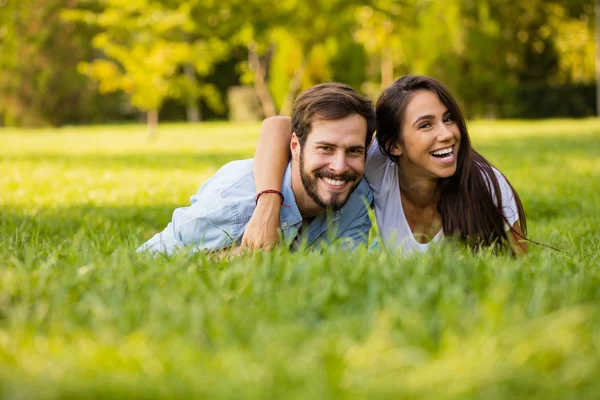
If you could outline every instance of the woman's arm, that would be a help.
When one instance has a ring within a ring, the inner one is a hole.
[[[286,167],[290,158],[290,145],[292,134],[291,118],[283,116],[269,117],[263,121],[254,159],[254,173],[257,193],[263,190],[272,189],[281,190],[282,182]],[[272,197],[279,197],[275,195]]]
[[[505,220],[505,228],[507,237],[512,249],[516,255],[522,255],[527,253],[528,249],[527,245],[528,239],[526,239],[521,228],[519,211],[520,201],[516,192],[511,186],[505,176],[498,170],[494,167],[491,167],[499,184],[502,206],[502,210]],[[484,173],[483,175],[486,180],[495,205],[498,205],[494,188],[487,176]],[[519,206],[517,203],[519,200]]]
[[[281,191],[283,178],[290,155],[290,144],[292,132],[291,119],[287,117],[271,117],[263,121],[254,159],[254,175],[257,193],[270,189]],[[270,249],[279,241],[278,229],[280,225],[280,197],[276,194],[265,193],[260,197],[255,210],[247,226],[242,238],[241,246],[253,249]]]
[[[527,241],[522,233],[518,220],[513,225],[511,229],[507,231],[507,235],[510,243],[513,250],[516,255],[523,255],[528,253]]]

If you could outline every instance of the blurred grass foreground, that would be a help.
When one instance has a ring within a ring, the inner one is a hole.
[[[132,398],[366,398],[491,399],[512,398],[600,398],[600,123],[596,120],[555,120],[551,121],[476,122],[471,125],[474,146],[504,172],[521,195],[528,218],[531,238],[561,248],[565,254],[530,245],[531,255],[521,259],[469,253],[450,244],[429,254],[408,257],[395,253],[341,252],[331,248],[322,254],[277,252],[219,260],[201,254],[180,253],[170,258],[134,254],[133,250],[169,221],[174,208],[188,203],[189,196],[226,161],[251,157],[260,127],[256,124],[164,125],[156,141],[147,142],[143,126],[80,127],[49,130],[0,129],[0,397],[4,399]]]

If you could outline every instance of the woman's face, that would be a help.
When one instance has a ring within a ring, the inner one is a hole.
[[[461,134],[458,126],[446,107],[435,93],[427,90],[420,90],[413,93],[406,109],[402,129],[402,140],[392,146],[392,154],[398,156],[398,162],[405,176],[423,177],[431,179],[446,178],[451,176],[456,172],[458,151],[460,146]]]

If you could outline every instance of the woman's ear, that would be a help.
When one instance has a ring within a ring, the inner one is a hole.
[[[400,143],[397,142],[393,144],[390,149],[390,153],[395,156],[401,156],[403,153],[402,147],[401,147]]]
[[[292,133],[292,139],[291,137],[290,148],[293,161],[294,160],[298,160],[300,154],[301,148],[298,137],[297,137],[295,133]]]

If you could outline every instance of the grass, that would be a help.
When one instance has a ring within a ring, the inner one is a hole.
[[[387,398],[484,399],[527,398],[562,399],[597,398],[600,390],[600,121],[583,120],[475,122],[471,127],[474,146],[506,174],[521,195],[528,218],[531,238],[564,249],[564,254],[533,246],[528,257],[515,259],[484,254],[473,255],[450,244],[425,255],[407,257],[394,253],[369,254],[365,249],[350,253],[329,249],[321,254],[276,252],[218,260],[202,254],[180,253],[171,258],[133,254],[133,250],[169,221],[173,208],[186,204],[199,185],[227,161],[252,156],[259,125],[208,124],[163,126],[157,141],[147,142],[143,126],[66,128],[55,130],[0,129],[0,399],[134,398]]]

